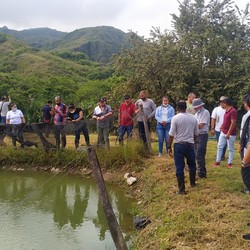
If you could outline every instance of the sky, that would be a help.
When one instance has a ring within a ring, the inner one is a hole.
[[[179,5],[177,0],[2,0],[0,6],[0,27],[6,26],[10,29],[19,30],[34,28],[46,27],[66,32],[70,32],[82,28],[100,26],[112,26],[126,32],[131,30],[141,36],[149,36],[152,27],[160,28],[161,31],[172,29],[172,19],[171,14],[178,14],[178,7]],[[236,0],[234,1],[242,10],[250,0]]]

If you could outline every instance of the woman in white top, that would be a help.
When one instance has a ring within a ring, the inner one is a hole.
[[[23,147],[25,143],[24,141],[23,134],[23,130],[21,126],[21,124],[23,124],[26,122],[23,114],[22,111],[17,109],[17,107],[15,103],[11,103],[10,106],[11,110],[7,112],[6,119],[6,124],[10,124],[14,126],[11,126],[11,131],[12,143],[15,147],[17,140],[20,144],[21,142],[21,147]]]
[[[10,106],[11,110],[7,112],[6,119],[6,124],[19,124],[24,123],[26,122],[23,114],[21,110],[17,109],[17,107],[15,103],[11,103]]]

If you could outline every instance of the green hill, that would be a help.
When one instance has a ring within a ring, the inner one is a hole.
[[[120,53],[122,48],[128,48],[130,45],[129,38],[131,33],[126,33],[118,29],[107,26],[96,27],[79,29],[69,33],[59,31],[46,28],[30,29],[19,31],[11,30],[6,27],[0,28],[0,32],[10,35],[34,48],[40,48],[48,51],[52,51],[65,59],[77,61],[82,60],[89,59],[97,62],[106,63],[110,61],[112,55]],[[80,63],[86,65],[86,61]]]
[[[107,62],[111,60],[112,55],[120,53],[122,48],[128,48],[130,45],[129,41],[130,33],[125,33],[118,29],[112,27],[104,26],[99,26],[99,27],[79,29],[67,34],[60,40],[54,43],[52,47],[54,51],[63,51],[65,50],[79,52],[86,54],[91,60],[101,62]]]
[[[20,31],[8,29],[9,28],[5,26],[1,28],[0,27],[0,32],[11,35],[17,39],[26,43],[30,46],[32,47],[46,49],[50,46],[50,44],[62,38],[66,33],[67,32],[56,31],[58,30],[47,28],[43,28],[27,29]]]

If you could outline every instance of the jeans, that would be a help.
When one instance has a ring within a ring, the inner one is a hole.
[[[79,144],[81,131],[83,133],[85,140],[85,141],[87,145],[91,144],[89,142],[89,133],[87,128],[87,124],[85,123],[83,123],[81,127],[75,131],[75,145],[77,145],[78,147]]]
[[[144,122],[140,121],[138,121],[138,126],[139,136],[141,140],[142,140],[145,145],[147,144],[147,141],[146,134],[144,126]],[[150,130],[150,122],[147,122],[148,128],[149,132]]]
[[[194,145],[190,143],[186,143],[182,144],[178,143],[175,143],[174,146],[174,160],[176,168],[176,176],[184,176],[185,158],[187,159],[187,164],[189,167],[189,171],[192,172],[196,172],[196,167],[195,156]]]
[[[66,146],[66,134],[64,129],[64,125],[55,125],[54,128],[56,142],[56,146],[59,150],[60,148],[60,144],[62,140],[62,144],[61,146],[63,150]]]
[[[1,116],[1,122],[2,124],[6,124],[6,116]]]
[[[166,151],[167,153],[168,139],[170,127],[170,123],[169,123],[165,126],[160,123],[157,123],[157,128],[156,126],[158,137],[158,149],[160,154],[162,154],[163,150],[163,145],[165,139]]]
[[[131,138],[132,135],[133,125],[123,126],[122,124],[119,128],[119,143],[123,144],[121,143],[123,143],[124,136],[127,131],[127,137],[128,139]]]
[[[216,138],[218,144],[220,133],[222,132],[218,131],[215,131],[216,135]],[[225,156],[227,145],[225,145],[225,148],[224,146],[223,151],[222,158],[225,158]]]
[[[227,141],[226,136],[222,131],[220,134],[218,143],[217,148],[217,153],[216,162],[220,162],[222,157],[224,147],[227,145],[229,153],[228,158],[228,164],[231,164],[233,162],[234,154],[234,145],[236,137],[237,136],[231,135],[230,136],[230,137]]]
[[[207,146],[208,136],[208,134],[201,134],[199,135],[198,135],[196,140],[195,147],[195,151],[198,168],[198,176],[201,177],[206,177],[206,172],[207,174],[206,167],[206,163],[205,158]]]
[[[109,139],[109,127],[105,127],[103,128],[98,125],[97,125],[98,141],[98,146],[106,145],[104,146],[108,149],[110,148]]]

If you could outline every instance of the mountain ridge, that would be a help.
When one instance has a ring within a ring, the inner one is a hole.
[[[20,31],[8,29],[5,25],[4,27],[0,28],[0,32],[10,35],[17,39],[17,40],[22,41],[29,45],[30,47],[42,49],[50,51],[57,53],[68,52],[76,52],[81,53],[85,55],[91,60],[97,62],[106,63],[110,62],[112,56],[121,52],[122,48],[126,48],[130,47],[129,36],[130,38],[131,33],[126,33],[118,29],[111,26],[100,26],[77,29],[71,32],[62,32],[54,29],[46,28],[35,28],[22,30]]]

